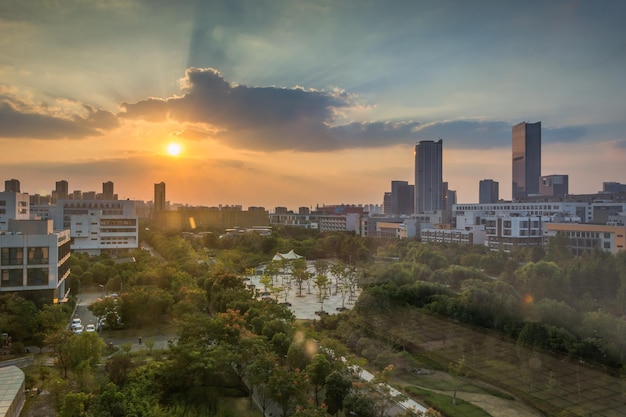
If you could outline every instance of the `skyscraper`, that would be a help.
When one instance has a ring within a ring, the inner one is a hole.
[[[64,199],[68,199],[69,191],[68,181],[64,180],[60,180],[55,183],[55,198],[58,200]]]
[[[102,184],[102,194],[103,194],[102,198],[105,200],[113,200],[114,198],[114,183],[111,181],[107,181]]]
[[[539,188],[541,172],[541,121],[534,123],[530,123],[522,122],[512,127],[512,196],[513,200],[522,200],[533,194],[539,194]]]
[[[442,139],[438,141],[420,141],[415,147],[415,186],[414,190],[415,200],[414,208],[416,213],[440,210],[442,209],[444,196],[443,195],[442,158]]]
[[[414,211],[414,187],[406,181],[399,181],[395,180],[391,182],[391,214],[399,215],[404,214],[412,214]]]
[[[496,203],[499,199],[499,183],[491,179],[485,179],[480,181],[479,186],[479,204],[485,204]]]
[[[156,211],[162,211],[166,209],[165,186],[167,185],[163,182],[159,182],[161,183],[154,184],[154,207]]]

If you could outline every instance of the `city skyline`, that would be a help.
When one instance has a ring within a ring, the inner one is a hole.
[[[380,203],[392,180],[413,182],[413,148],[419,141],[444,139],[443,180],[458,193],[458,202],[478,202],[478,181],[488,177],[500,183],[500,196],[511,196],[511,126],[524,121],[542,120],[542,175],[568,173],[570,194],[599,192],[604,181],[626,182],[626,119],[626,86],[624,80],[626,33],[621,22],[626,5],[617,1],[597,4],[573,1],[516,3],[487,1],[476,4],[455,1],[433,2],[347,2],[263,1],[158,2],[135,0],[116,2],[65,2],[6,1],[0,9],[0,177],[19,179],[26,193],[50,194],[58,180],[68,180],[71,189],[98,190],[103,181],[112,181],[120,199],[153,200],[154,183],[166,182],[169,201],[199,205],[283,206],[292,207],[347,203]]]

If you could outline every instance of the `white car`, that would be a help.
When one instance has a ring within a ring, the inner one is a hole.
[[[72,331],[74,331],[79,327],[83,328],[82,327],[82,324],[81,319],[76,317],[72,319],[71,328]]]
[[[82,324],[77,327],[73,329],[73,332],[76,334],[82,334],[84,329],[84,328],[82,325]]]
[[[85,329],[85,332],[95,332],[96,330],[96,328],[94,324],[88,324]]]

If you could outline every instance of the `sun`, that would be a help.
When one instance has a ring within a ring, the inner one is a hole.
[[[171,156],[178,156],[182,151],[182,145],[181,145],[178,143],[171,143],[167,145],[167,153]]]

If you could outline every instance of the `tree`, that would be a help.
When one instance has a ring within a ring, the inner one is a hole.
[[[324,402],[327,406],[328,413],[332,415],[338,416],[338,414],[344,407],[344,400],[349,393],[352,386],[351,378],[339,371],[332,371],[327,377],[325,382],[326,388]]]
[[[343,403],[346,416],[369,417],[377,417],[374,401],[372,397],[365,392],[360,390],[352,390],[345,398]]]
[[[397,403],[406,400],[406,396],[393,388],[389,385],[394,368],[393,365],[389,365],[382,371],[374,376],[371,382],[372,386],[372,391],[374,399],[375,408],[378,417],[385,417],[390,408]]]
[[[278,366],[276,355],[274,353],[267,352],[267,353],[256,356],[254,361],[250,364],[249,371],[249,375],[248,379],[250,383],[250,401],[255,395],[262,410],[264,417],[271,400],[270,379],[274,371]]]
[[[321,306],[320,312],[323,313],[324,311],[324,302],[327,296],[328,278],[325,274],[317,275],[314,282],[314,285],[317,290],[318,300]]]
[[[327,378],[331,371],[331,365],[325,355],[321,354],[315,354],[312,359],[311,363],[306,367],[306,371],[309,380],[314,387],[315,405],[319,407],[319,394],[320,388],[324,386]]]
[[[466,375],[467,371],[465,367],[465,356],[463,355],[460,359],[455,362],[450,362],[448,369],[453,378],[453,395],[452,404],[456,406],[457,400],[457,393],[460,383],[460,377]]]
[[[282,417],[286,417],[290,415],[298,404],[302,403],[306,380],[306,375],[302,374],[299,370],[292,371],[280,366],[276,367],[269,378],[268,385],[270,396],[282,410]]]

